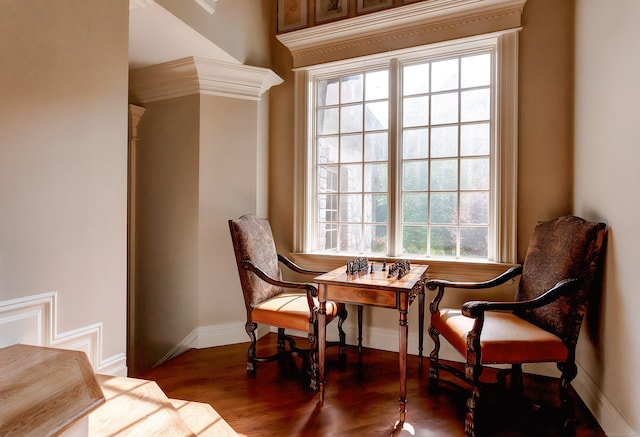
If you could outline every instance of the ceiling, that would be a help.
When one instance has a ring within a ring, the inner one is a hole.
[[[129,68],[134,69],[192,56],[213,60],[229,62],[239,64],[237,60],[165,9],[151,0],[131,0],[130,5],[129,34]]]

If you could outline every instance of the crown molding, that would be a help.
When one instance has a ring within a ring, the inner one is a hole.
[[[131,101],[135,103],[143,103],[196,94],[212,95],[251,100],[260,100],[263,94],[272,87],[284,81],[269,69],[195,57],[189,57],[130,71],[130,83]]]
[[[211,14],[215,13],[215,8],[216,2],[219,0],[193,0],[206,11]]]
[[[303,67],[323,63],[453,39],[517,28],[521,27],[521,17],[526,0],[432,0],[398,7],[277,35],[278,40],[289,49],[293,57],[294,68]]]

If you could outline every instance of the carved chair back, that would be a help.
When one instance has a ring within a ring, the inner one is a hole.
[[[550,221],[538,223],[531,238],[523,265],[523,269],[516,295],[516,300],[521,301],[535,298],[551,288],[559,281],[568,278],[575,278],[579,280],[575,293],[561,297],[560,299],[542,307],[517,313],[521,317],[560,337],[567,346],[575,346],[588,301],[591,295],[600,288],[600,270],[606,232],[606,224],[587,222],[581,218],[572,216],[564,216]]]
[[[272,278],[278,280],[282,279],[276,248],[271,229],[268,220],[248,214],[237,219],[229,220],[229,225],[245,303],[247,310],[283,292],[282,288],[268,283],[258,278],[256,274],[242,267],[241,260],[248,260],[252,262]]]

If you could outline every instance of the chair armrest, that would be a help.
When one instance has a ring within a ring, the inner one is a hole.
[[[522,301],[506,302],[478,301],[470,301],[463,304],[462,309],[462,314],[468,317],[477,318],[486,311],[501,311],[505,310],[516,311],[537,308],[545,305],[556,300],[560,297],[574,290],[578,284],[578,280],[574,278],[570,278],[558,282],[550,289],[541,295],[534,299]]]
[[[299,266],[295,263],[286,257],[282,255],[278,254],[278,258],[279,262],[281,262],[290,269],[298,273],[317,276],[326,273],[322,271],[315,271],[303,268]]]
[[[503,273],[496,277],[487,281],[479,282],[457,282],[437,279],[428,281],[425,286],[431,290],[435,290],[440,287],[470,289],[482,289],[491,288],[502,284],[522,273],[522,266],[518,265],[510,268]]]
[[[250,260],[241,260],[242,267],[253,272],[255,274],[262,280],[272,285],[285,288],[300,289],[307,289],[307,294],[317,298],[318,290],[316,286],[310,283],[305,283],[285,281],[275,279],[269,276]]]
[[[485,289],[494,287],[502,284],[522,273],[522,265],[518,265],[510,268],[495,278],[482,282],[456,282],[444,280],[431,280],[426,282],[425,286],[431,290],[439,290],[431,302],[429,307],[431,315],[438,311],[440,303],[444,295],[445,288],[476,289]]]

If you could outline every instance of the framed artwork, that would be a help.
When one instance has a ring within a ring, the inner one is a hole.
[[[349,10],[349,0],[315,0],[315,22],[319,23],[341,18],[348,16]]]
[[[308,25],[308,0],[277,0],[277,28],[278,32],[288,31],[301,28]]]
[[[359,14],[377,10],[387,8],[393,6],[393,0],[357,0],[356,8],[356,12]]]

